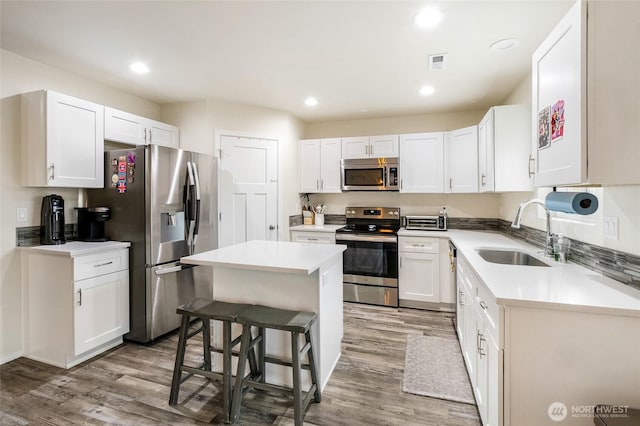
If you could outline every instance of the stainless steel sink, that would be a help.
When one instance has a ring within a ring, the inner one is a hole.
[[[482,249],[476,249],[476,251],[485,261],[493,263],[523,266],[534,266],[549,267],[549,265],[526,253],[521,251],[513,250]]]

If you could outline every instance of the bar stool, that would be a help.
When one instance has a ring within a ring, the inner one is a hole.
[[[223,387],[223,396],[224,418],[225,422],[229,422],[232,392],[232,361],[233,349],[241,340],[241,335],[232,340],[231,333],[231,325],[242,312],[251,306],[250,304],[231,303],[200,298],[196,298],[190,302],[178,307],[176,313],[182,316],[172,382],[169,403],[172,406],[176,405],[181,384],[195,374],[210,379],[222,381]],[[199,334],[202,331],[203,343],[203,363],[195,367],[185,365],[184,360],[187,340]],[[210,320],[222,321],[223,327],[223,346],[221,350],[212,347],[210,339]],[[222,372],[216,372],[211,370],[211,351],[223,353],[223,365]],[[247,375],[259,379],[255,352],[251,351],[249,355],[250,373]],[[194,330],[190,332],[190,323],[195,318],[201,325]],[[246,366],[246,361],[243,368],[237,371],[243,376]],[[182,372],[188,373],[184,378]]]
[[[257,378],[236,376],[230,421],[235,422],[238,418],[242,402],[242,391],[245,386],[252,388],[280,393],[293,396],[294,404],[294,420],[296,426],[302,425],[305,411],[312,398],[317,402],[321,402],[321,396],[318,384],[316,363],[311,332],[311,328],[318,316],[313,312],[293,311],[258,305],[252,305],[236,317],[236,322],[243,325],[242,337],[238,364],[238,370],[242,372],[254,346],[259,345],[258,356],[258,370],[263,373]],[[285,331],[291,333],[291,346],[292,358],[290,362],[266,356],[265,352],[266,342],[265,328]],[[293,388],[272,384],[265,382],[265,362],[293,367]],[[301,380],[301,368],[309,368],[311,375],[311,388],[306,392],[302,391]],[[305,343],[303,347],[299,347],[299,334],[305,334]],[[254,339],[251,331],[254,326],[258,328],[258,334]],[[308,364],[302,364],[301,359],[308,354]]]

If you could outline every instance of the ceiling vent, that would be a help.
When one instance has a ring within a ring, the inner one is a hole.
[[[445,53],[443,54],[428,55],[429,66],[429,70],[432,71],[442,70],[446,69],[448,60],[448,54]]]

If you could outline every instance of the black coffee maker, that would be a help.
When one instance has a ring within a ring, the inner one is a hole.
[[[61,196],[54,194],[43,197],[41,211],[41,236],[40,241],[42,245],[53,245],[66,243],[65,236],[64,200]]]
[[[78,239],[81,241],[86,241],[95,242],[106,241],[105,230],[105,222],[111,218],[111,211],[109,207],[84,207],[82,208],[76,208],[78,216]]]

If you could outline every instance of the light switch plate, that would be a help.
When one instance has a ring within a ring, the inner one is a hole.
[[[618,224],[619,226],[619,221],[618,217],[611,217],[605,216],[603,219],[603,233],[606,238],[615,240],[619,240],[619,231]]]
[[[27,208],[23,207],[18,207],[16,211],[16,220],[19,222],[23,222],[27,220]]]

